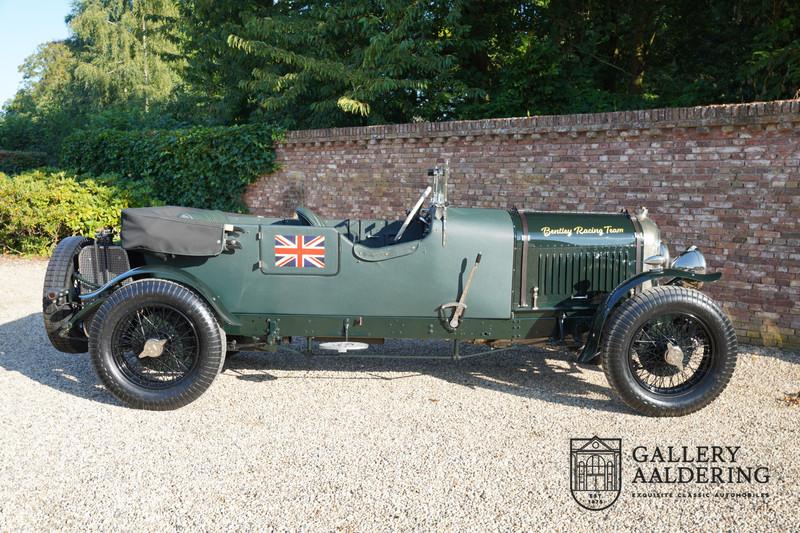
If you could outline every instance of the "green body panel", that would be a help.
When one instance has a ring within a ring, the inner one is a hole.
[[[208,219],[228,225],[229,248],[218,256],[190,257],[144,252],[128,252],[135,267],[92,293],[80,296],[89,315],[114,287],[129,278],[157,277],[182,283],[196,291],[214,309],[228,335],[263,337],[272,345],[289,336],[375,338],[521,339],[544,338],[586,340],[582,361],[594,357],[606,316],[620,300],[644,283],[663,277],[711,281],[719,276],[701,276],[672,269],[642,273],[642,231],[636,219],[626,214],[520,212],[491,209],[447,208],[446,223],[431,216],[414,222],[398,242],[394,239],[402,221],[353,219],[323,220],[308,212],[321,226],[306,226],[297,220],[208,212]],[[276,246],[286,246],[276,236],[310,239],[324,237],[324,268],[279,267]],[[453,309],[442,311],[441,306],[458,300],[479,252],[482,258],[466,298],[466,309],[459,327],[454,331],[448,324]]]
[[[221,304],[235,315],[392,316],[437,319],[439,306],[456,300],[478,252],[484,255],[468,296],[467,318],[510,319],[511,264],[513,260],[513,225],[508,211],[494,209],[448,209],[445,242],[441,221],[434,221],[429,231],[423,235],[419,227],[409,230],[409,236],[395,245],[388,236],[400,223],[390,223],[367,237],[363,225],[355,221],[326,221],[326,228],[299,226],[290,221],[260,217],[231,217],[238,231],[234,236],[239,243],[238,248],[215,257],[170,257],[166,259],[150,254],[141,254],[148,266],[169,265],[205,283]],[[337,246],[338,267],[326,269],[289,269],[296,272],[275,273],[274,235],[326,235],[326,246]],[[364,260],[364,247],[376,256]],[[352,226],[362,226],[356,236]],[[354,245],[363,248],[356,256]]]
[[[134,268],[108,281],[104,286],[93,292],[81,295],[80,299],[89,303],[84,306],[80,313],[73,317],[73,321],[80,318],[84,314],[97,307],[97,300],[104,298],[111,289],[127,279],[138,279],[152,277],[176,282],[191,288],[202,296],[214,310],[223,327],[234,326],[239,326],[239,321],[234,315],[224,304],[210,286],[200,279],[185,271],[172,265],[162,263],[142,266]]]
[[[601,296],[609,292],[641,268],[636,256],[641,240],[628,214],[523,212],[512,212],[515,229],[513,301],[515,311],[538,309],[583,309],[596,306]],[[527,255],[523,250],[527,238]],[[523,255],[527,256],[523,270]]]
[[[257,314],[240,316],[241,322],[239,326],[225,328],[230,335],[255,336],[270,335],[275,343],[282,337],[293,336],[322,337],[453,339],[467,340],[478,339],[545,339],[556,335],[560,327],[558,317],[552,314],[536,313],[504,319],[464,319],[458,329],[454,331],[446,327],[446,321],[437,319],[410,317],[314,316],[284,315],[265,315]],[[592,314],[564,318],[564,328],[568,333],[579,323],[586,326],[591,322]]]

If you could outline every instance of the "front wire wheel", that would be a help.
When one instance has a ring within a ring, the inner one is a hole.
[[[89,349],[96,372],[107,389],[124,403],[132,407],[156,410],[176,409],[189,403],[201,395],[210,385],[220,371],[225,357],[225,336],[213,313],[202,299],[186,287],[170,281],[149,279],[128,284],[115,291],[100,308],[92,321],[89,342]]]
[[[696,290],[678,286],[663,286],[645,291],[622,303],[610,321],[604,337],[602,356],[603,367],[609,382],[623,401],[638,412],[652,416],[680,416],[699,410],[715,399],[727,385],[734,370],[737,353],[737,342],[731,323],[720,307],[704,294]]]
[[[713,340],[706,325],[695,316],[688,314],[675,313],[656,317],[644,323],[635,333],[628,354],[628,361],[630,369],[639,385],[651,392],[663,394],[676,394],[689,389],[703,379],[710,369],[715,352]]]

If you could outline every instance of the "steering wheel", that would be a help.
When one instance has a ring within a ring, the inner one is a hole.
[[[305,207],[298,207],[295,211],[300,221],[309,226],[324,226],[323,222],[318,215],[309,209]]]
[[[430,195],[432,191],[432,187],[428,186],[424,191],[412,209],[409,213],[400,229],[394,239],[395,242],[399,241],[421,207],[426,198]]]

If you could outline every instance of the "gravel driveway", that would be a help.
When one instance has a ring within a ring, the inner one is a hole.
[[[194,403],[178,411],[159,413],[126,409],[104,391],[90,368],[88,357],[57,353],[45,340],[39,310],[45,262],[0,258],[0,392],[0,531],[31,530],[266,530],[525,530],[636,529],[796,530],[800,516],[800,407],[783,400],[785,394],[800,390],[800,353],[744,347],[731,385],[715,403],[698,413],[678,419],[647,419],[631,413],[614,399],[600,368],[572,365],[568,353],[525,349],[459,362],[295,357],[292,353],[242,354],[230,361],[211,389]],[[676,486],[636,486],[633,447],[707,445],[740,446],[738,464],[769,467],[769,484],[719,487],[704,485],[678,486],[683,490],[711,493],[703,497],[637,497],[637,491],[675,491]],[[594,436],[622,438],[623,486],[619,499],[608,511],[584,511],[571,497],[569,487],[569,439]],[[422,354],[447,350],[447,345],[390,342],[380,350]],[[721,498],[728,491],[766,491],[769,496]]]

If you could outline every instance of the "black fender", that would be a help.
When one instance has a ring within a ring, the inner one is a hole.
[[[648,281],[662,278],[685,279],[700,282],[711,282],[720,280],[722,273],[698,274],[690,271],[677,269],[661,269],[643,272],[627,279],[606,296],[599,306],[594,315],[592,325],[586,343],[577,359],[581,363],[588,363],[598,356],[599,345],[603,330],[608,317],[617,304],[634,288]]]
[[[180,269],[166,265],[151,265],[134,268],[115,277],[93,292],[81,295],[80,298],[86,307],[92,307],[93,300],[104,299],[113,288],[124,280],[134,278],[156,278],[177,282],[198,293],[212,308],[218,317],[228,325],[235,326],[241,325],[219,300],[211,289],[203,282],[194,276]]]

